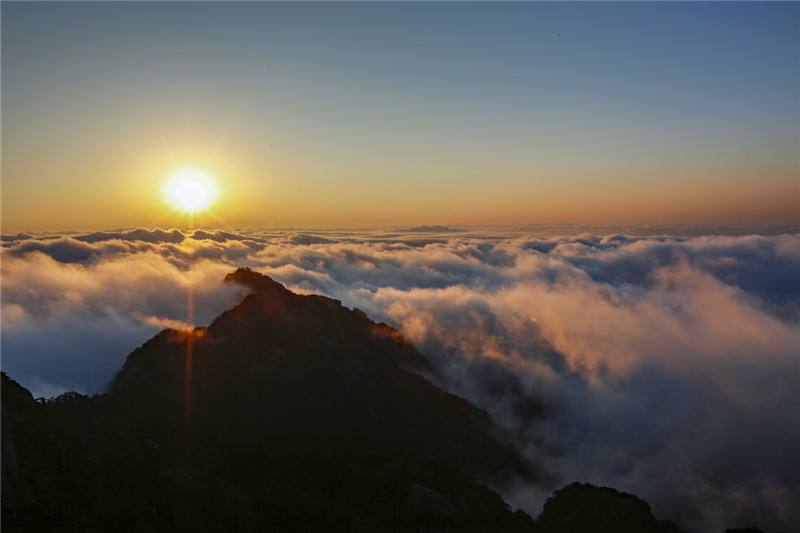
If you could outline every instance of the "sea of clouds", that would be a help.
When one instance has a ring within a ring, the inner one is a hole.
[[[206,323],[241,299],[243,289],[222,284],[223,275],[240,266],[249,266],[299,291],[326,294],[398,328],[436,365],[442,385],[489,410],[529,457],[547,471],[552,483],[542,487],[503,487],[511,502],[537,515],[544,497],[556,486],[575,480],[608,485],[638,494],[652,503],[657,514],[704,532],[756,522],[766,529],[800,529],[800,357],[800,228],[772,228],[767,235],[747,235],[747,229],[726,227],[634,228],[539,227],[533,228],[457,228],[426,226],[385,231],[156,230],[136,229],[88,233],[5,235],[2,244],[2,368],[38,396],[51,396],[67,390],[101,392],[129,352],[162,328]],[[192,294],[194,314],[187,317],[187,294]]]

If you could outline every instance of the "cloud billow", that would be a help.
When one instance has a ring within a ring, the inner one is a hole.
[[[443,385],[486,408],[509,432],[523,450],[550,471],[552,484],[575,480],[606,484],[637,493],[652,502],[658,514],[705,531],[756,521],[764,528],[787,529],[800,524],[800,514],[791,503],[800,499],[800,281],[800,235],[744,236],[650,236],[618,234],[539,238],[516,232],[446,231],[425,227],[387,232],[176,231],[139,229],[41,238],[26,233],[3,242],[3,368],[40,395],[73,388],[88,392],[100,391],[127,354],[164,324],[185,323],[187,290],[193,291],[198,325],[239,301],[242,291],[222,284],[224,274],[237,266],[250,266],[299,291],[327,294],[399,328],[433,361]],[[508,496],[517,504],[536,512],[551,486],[506,488]]]

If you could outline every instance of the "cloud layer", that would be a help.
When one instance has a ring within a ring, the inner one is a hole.
[[[798,527],[800,514],[792,503],[800,500],[800,276],[800,235],[672,236],[613,233],[562,237],[532,237],[519,229],[418,227],[395,231],[329,231],[325,232],[126,230],[81,234],[12,236],[3,239],[2,318],[3,369],[38,394],[49,395],[68,389],[100,391],[129,352],[161,327],[205,323],[241,298],[241,291],[221,284],[222,276],[236,266],[254,267],[297,290],[327,294],[399,328],[434,362],[445,386],[485,407],[516,438],[520,448],[551,471],[554,484],[575,480],[607,484],[639,494],[652,502],[658,513],[702,530],[718,530],[755,521],[770,529]],[[535,512],[551,487],[519,487],[505,489],[514,503]],[[195,316],[187,316],[187,293],[193,294]]]

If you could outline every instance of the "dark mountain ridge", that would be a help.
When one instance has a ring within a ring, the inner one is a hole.
[[[422,374],[434,374],[426,360],[394,330],[323,296],[295,294],[267,277],[242,268],[226,277],[226,281],[247,286],[252,292],[206,327],[188,331],[164,330],[132,352],[104,394],[89,398],[73,393],[45,402],[35,402],[28,392],[4,376],[3,395],[3,433],[10,443],[4,447],[3,524],[6,531],[59,531],[156,530],[161,531],[334,530],[411,530],[423,528],[523,531],[534,522],[522,512],[512,512],[499,496],[482,483],[496,485],[515,479],[534,481],[538,472],[509,445],[487,415],[463,399],[437,388]]]
[[[295,294],[270,278],[244,268],[227,275],[225,281],[242,285],[251,291],[239,304],[217,317],[208,327],[188,331],[164,330],[131,353],[105,394],[89,398],[72,392],[51,400],[38,401],[4,373],[2,379],[2,514],[4,531],[412,531],[679,532],[673,524],[656,520],[643,500],[616,491],[575,484],[564,488],[548,501],[538,522],[521,511],[512,511],[490,487],[541,481],[541,471],[522,457],[484,411],[434,385],[436,374],[424,357],[395,330],[324,296]]]
[[[422,453],[426,459],[488,477],[512,475],[533,479],[536,472],[505,443],[486,413],[461,398],[433,386],[420,372],[432,372],[426,360],[391,327],[370,321],[363,312],[346,309],[336,300],[316,295],[297,295],[265,276],[242,268],[227,276],[225,281],[243,285],[253,290],[238,305],[220,315],[208,328],[198,328],[191,332],[164,331],[132,353],[109,387],[109,399],[133,408],[130,415],[172,422],[177,417],[190,424],[193,438],[204,432],[234,431],[256,433],[259,438],[280,439],[284,437],[349,441],[398,453]],[[187,358],[191,358],[191,370],[187,370]]]

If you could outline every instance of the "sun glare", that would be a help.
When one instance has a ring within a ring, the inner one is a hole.
[[[210,206],[217,196],[217,189],[212,179],[205,172],[193,169],[180,169],[171,175],[164,187],[164,193],[167,200],[173,207],[188,213],[194,213],[202,210]]]

